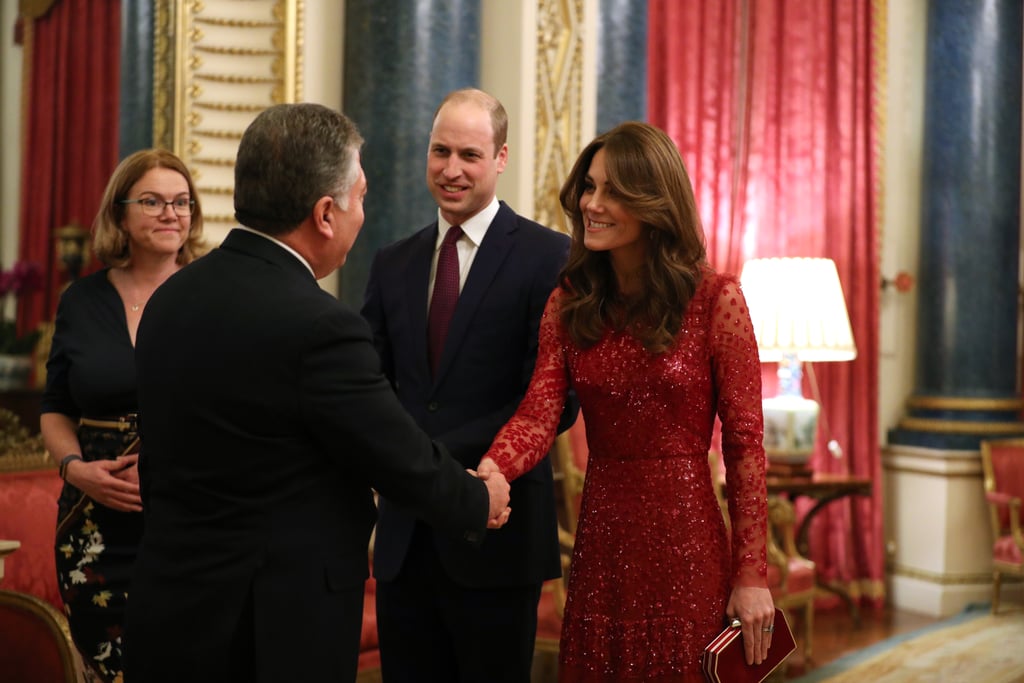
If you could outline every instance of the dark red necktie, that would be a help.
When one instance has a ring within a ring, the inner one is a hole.
[[[463,233],[460,226],[452,226],[448,230],[442,242],[438,259],[428,320],[428,349],[432,372],[436,374],[447,334],[449,324],[453,314],[459,294],[459,263],[456,243]]]

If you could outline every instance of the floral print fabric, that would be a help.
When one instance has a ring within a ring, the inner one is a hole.
[[[86,662],[104,683],[123,683],[122,660],[124,616],[131,570],[142,531],[142,514],[116,511],[88,499],[75,487],[65,483],[58,505],[58,531],[55,545],[58,583],[74,641]],[[136,438],[135,432],[82,427],[78,431],[85,460],[111,459],[121,455]]]

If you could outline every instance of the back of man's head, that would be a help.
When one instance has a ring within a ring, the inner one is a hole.
[[[271,235],[287,234],[309,216],[316,202],[323,196],[331,196],[343,201],[359,174],[358,154],[363,139],[354,123],[343,114],[318,104],[300,103],[275,105],[261,112],[247,128],[240,142],[236,158],[234,197],[235,218],[240,224]]]

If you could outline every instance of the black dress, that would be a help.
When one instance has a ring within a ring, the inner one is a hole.
[[[85,662],[106,682],[122,680],[122,631],[130,575],[142,529],[142,514],[119,512],[93,501],[69,484],[65,484],[59,500],[57,536],[55,542],[58,583],[74,640]],[[62,296],[58,306],[55,332],[47,369],[46,387],[42,402],[42,413],[57,412],[77,421],[81,418],[112,420],[135,413],[137,404],[134,353],[121,298],[103,270],[75,281]],[[77,434],[86,461],[117,457],[128,449],[135,450],[136,424],[132,418],[121,429],[80,426]],[[58,460],[66,454],[53,453]]]

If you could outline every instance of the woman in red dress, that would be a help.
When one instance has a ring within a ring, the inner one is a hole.
[[[560,644],[560,682],[703,681],[699,659],[704,647],[722,629],[726,616],[740,618],[749,662],[758,663],[767,655],[775,609],[766,582],[766,500],[760,368],[755,338],[743,295],[735,277],[714,272],[706,262],[704,239],[690,181],[676,146],[659,128],[629,121],[598,137],[583,150],[559,196],[572,222],[572,248],[559,287],[552,293],[541,326],[539,355],[530,387],[516,414],[498,435],[479,471],[500,470],[510,480],[526,471],[550,449],[566,392],[575,388],[585,418],[589,455]],[[722,421],[722,448],[730,494],[731,543],[712,485],[708,457],[716,414]]]

